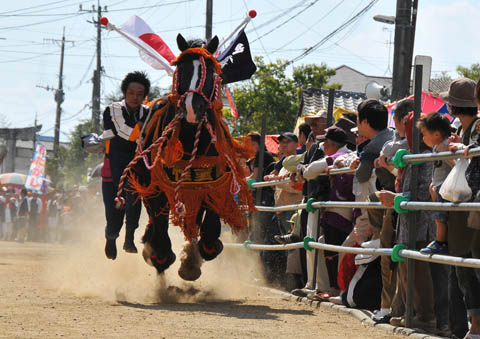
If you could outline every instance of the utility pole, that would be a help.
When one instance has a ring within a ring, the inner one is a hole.
[[[63,32],[61,50],[61,54],[60,67],[58,87],[55,93],[55,100],[57,104],[56,113],[56,117],[54,131],[54,156],[56,157],[58,156],[59,146],[60,124],[61,118],[61,105],[64,101],[63,82],[63,68],[64,58],[65,36],[65,29],[64,27]]]
[[[206,0],[206,34],[205,36],[207,41],[209,41],[211,39],[212,35],[212,26],[213,6],[213,0]]]
[[[100,5],[100,0],[97,0],[97,7],[94,5],[92,5],[92,10],[84,10],[80,4],[79,11],[90,12],[92,13],[97,12],[97,20],[92,19],[92,23],[96,24],[97,30],[96,60],[96,68],[94,71],[92,81],[93,85],[92,92],[92,115],[93,131],[99,134],[100,128],[100,104],[101,82],[101,74],[102,70],[101,61],[101,30],[102,26],[100,23],[100,19],[102,16],[102,8]],[[104,12],[108,11],[106,5],[103,9]]]
[[[54,155],[56,156],[58,155],[59,145],[60,125],[61,119],[61,111],[62,113],[61,105],[64,101],[63,80],[63,71],[64,57],[65,43],[68,42],[73,44],[75,41],[65,40],[65,26],[63,30],[62,40],[52,39],[47,39],[53,42],[57,43],[61,42],[61,48],[60,69],[59,74],[58,85],[57,89],[54,89],[49,86],[45,87],[41,86],[36,86],[43,88],[47,90],[52,90],[55,92],[54,99],[57,104],[56,110],[56,114],[54,130]]]
[[[33,153],[34,155],[36,148],[37,134],[36,131],[33,137]],[[35,112],[35,116],[34,125],[35,131],[37,127],[37,112]]]
[[[412,63],[413,53],[413,44],[415,31],[416,11],[416,7],[419,2],[415,0],[415,8],[412,7],[412,0],[397,0],[395,24],[394,53],[392,85],[392,94],[391,96],[393,101],[406,97],[410,94],[410,83]]]

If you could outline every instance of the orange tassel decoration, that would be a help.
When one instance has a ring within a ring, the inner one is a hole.
[[[192,166],[188,173],[188,179],[183,181],[180,185],[178,197],[178,201],[175,200],[175,187],[179,177],[172,178],[172,173],[176,171],[182,173],[189,162],[182,159],[184,153],[181,141],[178,139],[180,124],[176,125],[168,140],[163,146],[161,150],[156,149],[152,150],[151,157],[152,161],[160,154],[160,160],[151,171],[151,179],[149,186],[144,186],[131,175],[130,177],[131,189],[139,194],[147,205],[149,200],[165,193],[168,200],[168,208],[172,223],[181,228],[187,240],[191,241],[200,235],[199,227],[196,223],[196,218],[200,208],[205,207],[215,212],[223,221],[231,226],[233,232],[243,230],[246,223],[245,211],[255,211],[251,192],[245,179],[244,171],[238,160],[239,158],[250,159],[255,153],[248,138],[233,139],[227,125],[223,120],[221,94],[219,93],[218,100],[213,103],[212,107],[215,118],[215,124],[213,128],[216,138],[215,147],[219,156],[212,156],[200,155],[192,162]],[[165,102],[155,102],[153,116],[147,123],[144,140],[143,149],[147,147],[146,140],[156,140],[161,136],[163,128],[163,117],[171,110],[175,111],[178,95],[170,94]],[[206,50],[200,49],[203,56],[215,60],[214,67],[219,69],[219,64],[213,56],[207,54]],[[188,50],[182,53],[177,59],[186,54]],[[155,211],[156,215],[166,211]]]

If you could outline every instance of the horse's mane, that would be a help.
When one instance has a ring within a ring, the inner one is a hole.
[[[187,40],[187,43],[190,48],[201,48],[204,44],[205,46],[205,41],[201,39],[189,39],[191,40]]]

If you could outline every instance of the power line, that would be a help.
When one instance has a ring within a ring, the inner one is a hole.
[[[18,14],[1,14],[0,12],[0,17],[44,17],[61,16],[65,16],[77,14],[79,12],[61,13],[34,14],[31,13],[37,13],[41,11],[37,11],[33,12]],[[181,1],[154,5],[139,7],[132,8],[112,9],[114,10],[109,9],[109,12],[122,11],[127,11],[141,9],[145,9],[161,7],[188,2],[195,1],[193,0],[185,0]],[[126,0],[124,1],[120,1],[114,5],[128,1]],[[56,8],[62,8],[68,6],[61,6]],[[55,8],[50,8],[49,11]],[[72,5],[67,5],[70,6]]]
[[[64,17],[59,19],[53,20],[48,20],[32,23],[14,26],[0,27],[1,32],[2,31],[6,30],[15,29],[34,26],[42,24],[55,22],[64,20],[69,19],[76,16],[83,15],[85,14],[83,13],[75,13],[75,14]]]
[[[23,15],[27,16],[31,14],[37,13],[41,13],[47,11],[51,12],[50,11],[58,9],[72,6],[71,2],[70,4],[65,5],[61,6],[53,7],[46,9],[38,10],[24,13],[20,14]],[[90,2],[94,2],[97,0],[79,0],[83,2],[81,3]],[[66,13],[69,14],[73,14],[71,13]],[[7,16],[9,15],[4,15]]]
[[[303,58],[317,49],[329,40],[338,33],[340,32],[359,19],[371,9],[379,0],[372,0],[370,3],[355,15],[340,26],[326,36],[316,44],[308,48],[301,54],[288,62],[290,64],[295,62]]]
[[[82,113],[85,109],[89,107],[89,103],[86,103],[79,111],[67,117],[61,119],[62,121],[63,122],[71,120],[75,118]]]
[[[296,36],[292,39],[281,46],[277,49],[273,51],[273,53],[277,52],[277,51],[282,49],[286,46],[290,44],[297,39],[302,36],[325,19],[327,17],[336,9],[342,4],[343,4],[345,0],[342,0],[337,4],[330,10],[318,20],[313,24],[308,27],[307,30],[304,31]]]
[[[35,52],[24,52],[27,53],[32,54],[36,54],[35,56],[18,59],[4,60],[0,60],[0,64],[5,63],[16,62],[29,60],[44,56],[49,55],[59,55],[57,50],[52,52],[43,53]],[[78,45],[77,43],[77,47],[82,45],[91,40],[86,40],[82,42],[81,41]],[[69,47],[71,48],[66,48],[68,49],[75,48],[73,47]]]
[[[85,72],[81,78],[77,85],[76,85],[71,88],[67,87],[69,91],[74,91],[80,87],[83,83],[87,75],[90,70],[93,63],[93,61],[95,58],[96,52],[94,52],[92,56]]]
[[[266,26],[267,26],[277,20],[299,7],[300,7],[308,0],[300,0],[296,5],[292,6],[291,7],[284,10],[278,15],[267,21],[257,26],[257,29],[260,29]],[[250,33],[254,31],[254,29],[250,29],[252,30],[247,31],[247,33]]]
[[[179,1],[167,3],[164,3],[160,5],[155,5],[139,7],[128,8],[118,9],[109,10],[109,12],[128,11],[142,9],[155,8],[178,4],[187,3],[195,1],[196,0],[182,0],[184,1]]]
[[[319,0],[315,0],[312,2],[307,6],[296,14],[291,17],[285,21],[275,27],[266,33],[259,37],[253,41],[251,42],[253,43],[262,38],[266,36],[274,31],[287,23],[292,20],[299,15],[311,7],[315,5],[318,1]]]
[[[49,3],[35,6],[21,9],[13,10],[5,12],[1,12],[0,15],[3,14],[12,13],[36,8],[49,6],[55,4],[65,2],[69,0],[59,0],[61,1],[56,1]]]
[[[259,41],[266,55],[269,60],[270,63],[271,61],[270,57],[265,48],[261,39]],[[252,21],[252,25],[254,29],[257,36],[258,38],[259,36],[258,31],[257,31],[254,23]],[[248,11],[249,10],[248,6],[246,2],[246,0],[243,0],[244,5],[246,10]]]

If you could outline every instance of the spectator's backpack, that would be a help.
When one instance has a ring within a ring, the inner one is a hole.
[[[360,265],[351,280],[347,290],[342,293],[342,303],[348,307],[372,310],[379,309],[381,302],[381,296],[382,286],[380,262],[380,257],[369,263],[364,265]]]

